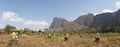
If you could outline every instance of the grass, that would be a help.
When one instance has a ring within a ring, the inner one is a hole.
[[[35,35],[33,35],[21,34],[19,37],[19,45],[15,45],[9,46],[8,43],[9,45],[10,34],[1,34],[0,37],[0,47],[119,47],[120,45],[120,34],[116,33],[104,33],[100,34],[100,43],[96,43],[94,42],[95,38],[95,34],[89,34],[83,33],[85,34],[76,35],[78,34],[72,34],[69,36],[69,40],[67,41],[63,41],[64,39],[64,35],[60,35],[58,36],[54,35],[50,38],[47,38],[47,35],[41,35],[41,36],[33,34]],[[81,36],[83,37],[80,37]]]

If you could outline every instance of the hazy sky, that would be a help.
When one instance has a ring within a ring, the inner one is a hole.
[[[112,12],[118,10],[120,7],[120,0],[0,0],[0,28],[2,28],[7,24],[11,24],[9,25],[16,26],[18,28],[29,28],[35,30],[46,28],[48,28],[50,25],[54,17],[59,17],[64,18],[70,21],[74,20],[75,19],[81,15],[85,14],[90,13],[96,14],[106,12]]]

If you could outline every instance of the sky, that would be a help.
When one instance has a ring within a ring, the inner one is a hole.
[[[79,17],[79,16],[89,13],[93,13],[95,15],[100,13],[111,12],[117,11],[120,7],[120,0],[0,0],[0,28],[4,28],[7,24],[17,27],[19,29],[28,28],[33,30],[37,30],[42,29],[49,28],[49,27],[52,22],[54,17],[58,17],[67,19],[68,21],[72,21]]]

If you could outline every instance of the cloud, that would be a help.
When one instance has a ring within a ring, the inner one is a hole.
[[[116,3],[116,7],[119,8],[120,8],[120,1],[117,1]]]
[[[103,12],[114,12],[112,10],[108,9],[103,9]]]
[[[0,28],[2,28],[1,24],[0,23]]]
[[[48,27],[48,23],[45,21],[35,21],[29,20],[27,21],[23,24],[27,27],[31,28],[31,26],[33,30],[37,30],[47,28]]]
[[[4,11],[2,16],[3,20],[8,20],[14,22],[23,22],[24,20],[23,19],[18,17],[18,16],[19,15],[14,12],[9,11],[5,11],[5,13]]]
[[[10,21],[17,22],[22,22],[25,21],[21,18],[18,18],[16,15],[14,18],[10,18]]]
[[[100,13],[93,13],[94,17],[95,16]]]
[[[0,25],[0,29],[4,28],[4,27],[1,23]]]
[[[25,25],[38,25],[43,26],[48,25],[48,23],[44,21],[35,21],[29,20],[25,22]]]
[[[18,23],[21,22],[23,22],[20,24],[24,26],[21,28],[27,27],[25,28],[29,28],[33,30],[37,30],[41,29],[48,28],[48,23],[45,21],[37,21],[29,20],[18,17],[18,14],[14,12],[10,11],[5,11],[4,13],[3,11],[2,19],[5,21],[18,22]],[[15,25],[18,26],[20,25]],[[1,26],[0,25],[0,27],[1,27]]]

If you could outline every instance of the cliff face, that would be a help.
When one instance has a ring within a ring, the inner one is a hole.
[[[69,31],[78,31],[87,27],[89,28],[93,28],[97,29],[98,27],[102,29],[110,28],[115,27],[120,27],[120,10],[117,11],[113,13],[104,13],[96,15],[94,15],[90,13],[86,15],[83,15],[79,17],[75,20],[71,22],[68,21],[63,18],[59,18],[55,17],[50,27],[50,29],[56,30]]]
[[[112,13],[102,13],[104,14],[99,14],[94,17],[93,20],[93,21],[90,27],[92,26],[97,28],[98,27],[103,28],[112,27],[114,22],[114,18]]]
[[[90,13],[86,15],[83,15],[78,18],[73,22],[77,23],[80,27],[82,25],[86,26],[90,26],[93,20],[94,16],[94,15]]]
[[[71,31],[78,30],[76,26],[78,25],[72,22],[70,22],[66,20],[63,18],[61,18],[55,17],[50,27],[50,29],[54,30],[65,31]]]
[[[50,27],[50,29],[55,29],[60,27],[63,28],[64,27],[66,22],[69,22],[63,18],[61,18],[55,17]]]

